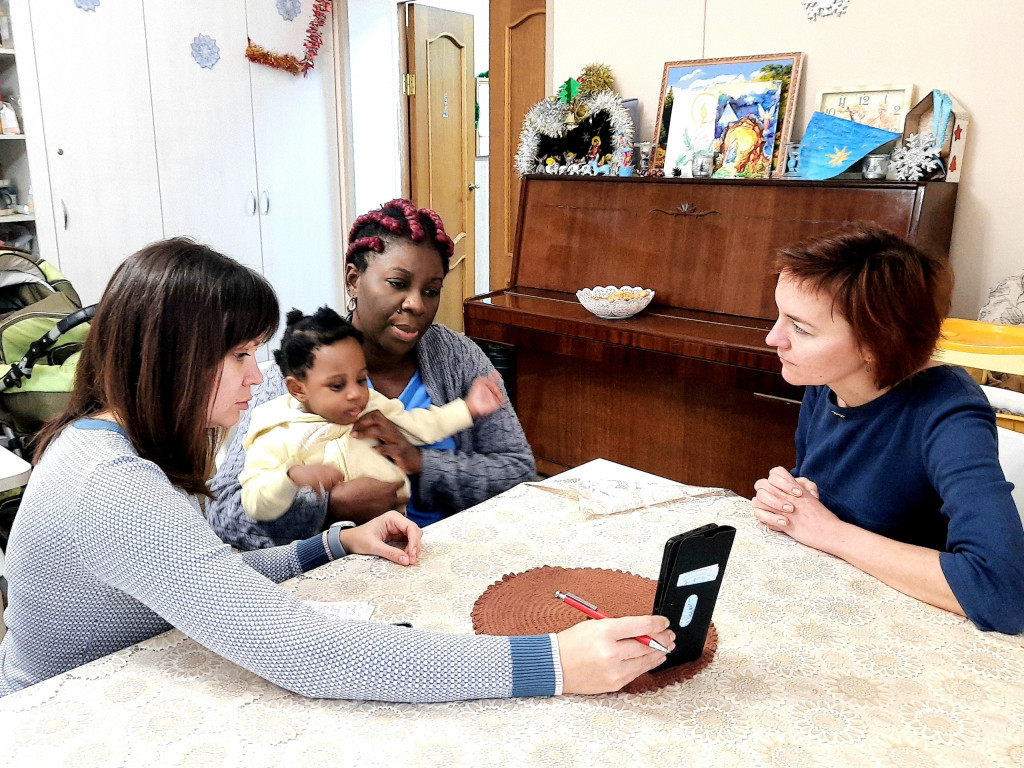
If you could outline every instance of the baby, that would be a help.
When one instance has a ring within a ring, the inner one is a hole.
[[[330,308],[322,306],[310,317],[295,309],[288,313],[286,329],[274,358],[285,377],[288,393],[254,408],[245,441],[246,461],[240,478],[242,506],[249,517],[261,521],[275,520],[288,510],[299,487],[308,487],[325,494],[342,481],[366,476],[385,481],[401,481],[405,484],[398,497],[410,499],[409,479],[396,465],[375,450],[378,440],[353,438],[352,425],[365,413],[379,409],[414,445],[430,445],[471,426],[474,420],[496,411],[505,400],[495,380],[477,377],[465,398],[440,406],[406,411],[399,400],[389,399],[368,387],[367,366],[362,347],[362,334]]]

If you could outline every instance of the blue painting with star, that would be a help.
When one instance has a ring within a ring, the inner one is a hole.
[[[899,138],[901,134],[887,131],[818,112],[814,112],[800,143],[799,175],[803,178],[814,180],[829,179],[845,171],[879,146]]]

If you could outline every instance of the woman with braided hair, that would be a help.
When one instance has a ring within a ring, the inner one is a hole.
[[[491,376],[495,370],[479,348],[466,337],[433,322],[454,247],[437,213],[400,198],[357,218],[350,230],[346,264],[347,307],[353,326],[361,332],[370,383],[383,396],[401,401],[407,410],[441,405],[466,396],[474,379]],[[414,447],[391,422],[375,411],[359,418],[352,433],[354,437],[379,440],[378,451],[389,458],[410,478],[412,496],[406,507],[409,518],[424,526],[476,504],[535,476],[535,461],[520,424],[506,397],[499,410],[474,422],[472,426],[434,445]],[[239,477],[246,459],[243,443],[249,424],[249,412],[244,412],[236,433],[211,487],[216,500],[207,507],[208,520],[224,541],[242,549],[264,548],[309,537],[335,520],[365,521],[399,506],[402,483],[387,483],[367,477],[339,483],[324,497],[308,489],[299,489],[289,509],[276,520],[259,522],[247,516],[242,506]],[[273,365],[255,395],[254,407],[287,392],[281,371]]]

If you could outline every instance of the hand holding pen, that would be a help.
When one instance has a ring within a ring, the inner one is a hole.
[[[596,606],[571,593],[556,591],[555,597],[562,600],[568,605],[582,612],[588,616],[595,619],[607,619],[611,617],[598,610]],[[670,652],[668,648],[659,643],[648,635],[641,635],[634,638],[639,642],[651,648],[666,654]]]
[[[637,641],[637,637],[648,636],[670,651],[675,648],[675,638],[666,617],[654,615],[641,615],[595,621],[582,621],[556,634],[563,681],[563,694],[587,694],[613,692],[619,690],[638,676],[659,666],[665,661],[665,654]]]

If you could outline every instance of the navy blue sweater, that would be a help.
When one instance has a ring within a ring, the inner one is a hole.
[[[826,387],[807,387],[796,433],[797,463],[794,474],[817,482],[822,503],[843,520],[892,539],[941,551],[940,564],[951,589],[970,620],[981,629],[1014,634],[1024,631],[1024,530],[999,463],[994,413],[979,386],[960,368],[942,366],[925,369],[869,403],[856,407],[838,407],[834,393]]]

